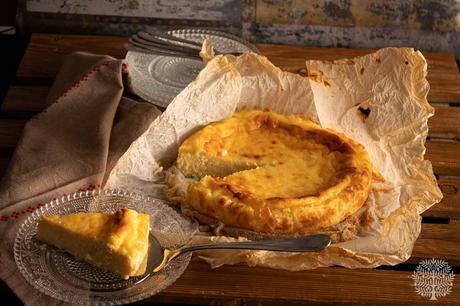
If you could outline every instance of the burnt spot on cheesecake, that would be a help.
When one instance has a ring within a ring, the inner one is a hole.
[[[218,201],[219,204],[223,206],[224,205],[225,205],[227,201],[226,200],[225,198],[220,198]]]
[[[230,192],[233,196],[234,197],[241,200],[247,198],[252,194],[245,189],[240,186],[233,184],[228,183],[221,181],[219,181],[215,183],[219,186],[223,188],[224,188]]]
[[[128,209],[124,208],[122,208],[114,213],[113,223],[112,234],[115,235],[119,235],[124,231],[130,226],[130,221]]]
[[[125,217],[127,213],[127,209],[126,208],[122,208],[114,213],[114,224],[118,226],[118,227],[125,226],[127,222],[126,223]]]

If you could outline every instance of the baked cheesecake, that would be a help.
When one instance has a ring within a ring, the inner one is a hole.
[[[54,246],[63,249],[72,255],[97,267],[105,269],[126,279],[132,276],[145,274],[147,260],[150,223],[150,215],[139,213],[130,209],[122,209],[114,213],[80,213],[65,215],[55,215],[43,216],[39,222],[38,227],[37,239]]]
[[[185,194],[179,199],[186,213],[197,218],[204,223],[220,222],[227,226],[263,233],[274,234],[299,235],[317,231],[340,222],[358,210],[366,200],[371,186],[372,179],[381,176],[370,161],[364,147],[346,136],[333,130],[323,128],[309,120],[293,115],[282,115],[270,111],[246,110],[235,113],[232,117],[222,121],[210,124],[195,133],[183,142],[178,151],[177,168],[187,177],[197,178],[188,185]]]

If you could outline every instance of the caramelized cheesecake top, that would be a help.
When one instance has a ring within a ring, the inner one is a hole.
[[[198,177],[199,181],[194,182],[189,185],[184,204],[206,217],[220,221],[227,225],[262,232],[292,234],[311,232],[339,222],[360,208],[367,197],[373,175],[379,175],[369,160],[364,147],[342,134],[328,129],[324,129],[310,121],[294,115],[286,116],[269,111],[247,110],[236,113],[231,117],[222,121],[210,124],[186,139],[179,149],[177,167],[187,176]]]

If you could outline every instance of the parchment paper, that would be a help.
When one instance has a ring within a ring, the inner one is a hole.
[[[386,48],[362,57],[331,62],[306,61],[308,77],[282,71],[270,63],[265,57],[254,54],[245,54],[241,56],[214,56],[202,48],[207,64],[195,80],[177,96],[164,113],[155,120],[144,134],[133,143],[111,172],[106,187],[127,189],[159,197],[163,196],[164,169],[169,168],[175,161],[179,145],[193,132],[211,122],[229,117],[237,110],[243,108],[271,109],[276,112],[287,114],[294,113],[319,122],[323,126],[342,132],[358,141],[366,147],[372,161],[384,177],[386,182],[374,182],[369,198],[360,214],[365,213],[367,222],[353,222],[356,230],[348,237],[318,253],[285,253],[265,251],[203,251],[199,255],[213,266],[243,262],[253,266],[257,265],[290,270],[301,270],[324,266],[339,265],[351,268],[373,267],[384,264],[394,265],[408,259],[421,228],[420,214],[442,198],[442,194],[436,183],[430,162],[423,160],[425,149],[424,145],[428,130],[427,120],[434,112],[426,99],[429,88],[426,78],[427,64],[421,53],[408,48]],[[235,238],[221,236],[197,236],[196,241],[229,241]],[[335,231],[344,231],[345,227],[337,227]]]

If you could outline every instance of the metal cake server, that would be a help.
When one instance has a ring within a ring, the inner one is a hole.
[[[331,241],[329,236],[321,234],[285,239],[273,240],[265,240],[241,242],[213,243],[186,245],[173,249],[164,248],[156,238],[151,233],[150,235],[149,244],[150,242],[147,266],[147,273],[152,271],[157,272],[164,268],[170,261],[181,254],[198,250],[211,249],[240,249],[263,250],[289,252],[315,252],[320,251],[330,245]]]

